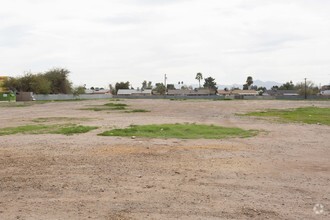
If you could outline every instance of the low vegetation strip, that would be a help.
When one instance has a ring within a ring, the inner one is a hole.
[[[27,125],[15,127],[11,127],[5,128],[0,129],[0,136],[7,135],[20,134],[18,133],[27,134],[57,134],[70,135],[89,132],[90,131],[98,128],[99,127],[89,126],[85,126],[72,124],[69,124],[65,125]]]
[[[135,109],[131,110],[125,111],[125,113],[142,113],[151,112],[149,110],[141,109]]]
[[[304,108],[288,109],[281,110],[279,109],[271,109],[266,111],[258,112],[253,112],[245,114],[243,114],[247,116],[266,117],[274,117],[279,119],[284,122],[295,122],[311,124],[319,124],[330,125],[330,108],[307,107],[302,107]]]
[[[65,117],[39,117],[41,118],[36,118],[30,121],[37,123],[54,122],[64,121],[66,122],[71,121],[69,122],[76,121],[84,121],[91,120],[91,118],[87,118],[83,117],[81,118]]]
[[[73,125],[72,126],[64,127],[62,127],[50,133],[60,134],[69,135],[77,134],[84,133],[90,132],[89,131],[97,129],[99,127],[91,126]]]
[[[123,112],[128,113],[137,113],[146,112],[150,112],[150,111],[142,109],[127,109],[128,105],[123,103],[114,103],[110,102],[112,103],[107,103],[103,105],[99,106],[94,106],[87,108],[80,109],[83,110],[100,111],[117,111],[126,110]]]
[[[98,111],[102,111],[119,110],[126,110],[127,104],[121,103],[109,103],[99,106],[95,106],[87,108],[83,108],[82,110],[87,110]]]
[[[43,133],[51,128],[51,126],[45,125],[25,125],[23,126],[13,127],[9,127],[0,129],[0,136],[7,135],[11,135],[21,133],[27,133],[31,134],[38,133]]]
[[[97,107],[83,108],[80,110],[84,110],[99,111],[105,111],[120,110],[126,110],[126,107],[122,106],[112,107],[99,107],[95,106]]]
[[[129,105],[122,103],[106,103],[108,104],[104,104],[104,106],[115,107],[126,107]]]
[[[104,136],[119,136],[130,137],[134,136],[138,137],[157,138],[169,138],[192,139],[219,139],[237,137],[243,138],[248,137],[255,136],[258,132],[255,130],[245,130],[238,128],[231,128],[223,127],[212,125],[184,124],[162,124],[158,125],[132,125],[128,128],[122,129],[115,129],[98,134]]]
[[[31,106],[35,104],[34,102],[2,102],[1,104],[0,102],[0,107],[27,107]]]

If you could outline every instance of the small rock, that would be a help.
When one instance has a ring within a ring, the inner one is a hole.
[[[136,136],[132,136],[131,139],[136,139]]]

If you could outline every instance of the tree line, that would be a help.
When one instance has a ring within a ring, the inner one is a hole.
[[[174,84],[171,84],[157,83],[153,86],[151,81],[149,81],[143,80],[141,88],[138,89],[142,91],[145,90],[151,90],[155,93],[162,95],[164,95],[165,94],[167,90],[175,89],[175,88]],[[215,94],[216,92],[218,87],[216,86],[217,84],[214,78],[210,77],[205,78],[204,81],[203,87],[200,86],[200,82],[203,78],[203,77],[202,73],[197,73],[196,78],[199,82],[199,88],[210,89],[208,90],[214,91]],[[112,94],[117,94],[118,90],[121,89],[135,89],[130,85],[130,81],[125,81],[127,82],[118,82],[114,85],[116,86],[110,85],[109,86]],[[191,88],[185,85],[183,85],[183,82],[178,82],[178,84],[182,84],[181,89],[192,89],[192,86]]]
[[[36,94],[81,94],[85,93],[85,86],[72,87],[72,82],[68,78],[70,71],[64,68],[54,68],[42,73],[33,74],[31,72],[19,77],[10,77],[5,80],[4,85],[6,87],[10,90],[16,92],[32,92]],[[295,85],[291,81],[279,86],[273,86],[272,90],[297,90],[302,95],[304,94],[311,95],[319,93],[319,88],[315,84],[310,81],[306,81],[306,84],[302,82]],[[142,83],[141,90],[151,90],[158,94],[165,94],[168,89],[175,89],[174,84],[170,84],[164,85],[164,83],[156,83],[154,87],[151,81],[144,80]],[[202,73],[198,72],[195,77],[199,84],[199,88],[208,89],[216,93],[218,89],[217,84],[214,78],[210,76],[205,78]],[[252,76],[247,76],[246,82],[243,86],[243,90],[255,90],[262,94],[267,89],[264,87],[258,87],[253,85],[253,80]],[[117,94],[119,89],[133,89],[129,81],[124,82],[117,82],[114,86],[110,85],[111,94]],[[194,89],[183,84],[183,82],[178,82],[179,86],[181,84],[181,89]],[[201,88],[201,81],[204,79],[203,85]],[[240,88],[231,88],[235,90]]]
[[[84,88],[80,86],[80,87],[72,88],[72,82],[68,78],[70,71],[64,68],[54,68],[42,73],[34,74],[30,72],[25,74],[24,76],[15,77],[11,77],[7,78],[4,82],[4,86],[10,90],[14,92],[32,92],[36,94],[61,94],[84,93]]]
[[[295,85],[292,81],[287,82],[280,86],[273,86],[270,90],[295,90],[301,95],[307,94],[308,95],[315,95],[319,93],[319,89],[312,81],[307,81],[306,84],[302,82]],[[156,83],[154,87],[151,81],[147,82],[145,79],[142,84],[141,90],[150,89],[155,93],[163,95],[166,91],[171,89],[175,89],[174,84],[167,84],[165,87],[164,83]],[[214,77],[209,77],[203,78],[203,73],[198,72],[195,77],[199,84],[199,88],[209,89],[209,90],[217,92],[218,88]],[[253,90],[258,91],[261,96],[266,90],[266,88],[261,86],[253,85],[254,81],[252,76],[248,76],[242,89],[245,90]],[[117,93],[119,89],[133,89],[129,81],[125,82],[117,82],[114,88],[111,84],[110,87],[113,95]],[[181,89],[194,89],[190,86],[183,85],[183,82],[178,82],[179,86],[181,83]],[[240,88],[234,87],[230,90],[240,90]],[[201,86],[201,82],[204,78],[204,81],[203,86]],[[224,89],[228,91],[230,89],[226,88]]]
[[[274,86],[270,89],[277,91],[275,90],[293,90],[298,91],[299,95],[314,95],[318,94],[320,90],[318,86],[317,86],[311,81],[302,82],[295,84],[291,81],[285,83],[280,86]]]
[[[10,77],[3,83],[6,87],[13,91],[24,92],[33,92],[37,94],[56,94],[61,93],[65,94],[72,93],[72,83],[68,80],[69,70],[60,68],[54,68],[44,73],[40,73],[34,74],[30,72],[25,74],[24,76],[14,77]]]

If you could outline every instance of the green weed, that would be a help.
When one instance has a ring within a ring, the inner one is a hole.
[[[141,109],[135,109],[131,110],[125,111],[125,113],[142,113],[151,112],[149,110]]]
[[[129,105],[122,103],[108,103],[106,104],[105,104],[101,106],[95,106],[88,108],[83,108],[80,110],[84,110],[99,111],[104,111],[121,110],[126,110],[126,107]]]
[[[330,125],[330,108],[307,107],[306,107],[301,107],[303,108],[291,109],[272,109],[260,112],[253,112],[242,115],[248,116],[265,117],[273,117],[279,119],[280,121],[287,122],[295,122],[311,124],[319,124]]]
[[[159,125],[141,125],[143,126],[136,125],[132,125],[128,128],[122,129],[115,129],[98,134],[104,136],[125,136],[123,137],[132,136],[153,138],[169,138],[192,139],[219,139],[237,137],[242,137],[240,138],[255,136],[258,132],[254,130],[245,130],[238,128],[231,128],[223,127],[212,125],[184,124],[163,124]]]
[[[90,120],[90,118],[79,118],[63,117],[40,117],[42,118],[37,118],[32,120],[32,122],[38,123],[53,122],[66,121],[64,122],[73,121],[83,121]]]
[[[74,134],[85,133],[91,130],[97,129],[97,127],[88,126],[84,126],[71,124],[66,124],[68,125],[27,125],[15,127],[11,127],[5,128],[0,129],[0,136],[7,135],[11,135],[20,133],[25,134],[44,134],[48,133],[53,134],[59,134],[70,135]]]
[[[84,133],[90,132],[89,131],[97,129],[99,127],[91,126],[73,125],[69,125],[71,126],[65,126],[58,129],[50,133],[58,134],[69,135],[77,134]]]

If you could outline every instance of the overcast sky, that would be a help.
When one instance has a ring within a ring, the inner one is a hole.
[[[306,77],[318,84],[330,84],[330,0],[324,0],[55,0],[0,0],[0,75],[18,76],[27,71],[42,72],[55,67],[62,67],[70,70],[70,80],[76,85],[103,86],[120,81],[130,81],[134,87],[140,87],[142,81],[163,82],[164,74],[168,76],[168,83],[176,83],[181,80],[186,84],[198,84],[195,78],[197,72],[202,72],[204,77],[213,76],[218,84],[244,83],[248,74],[258,80],[285,82],[291,80],[295,83],[300,82]]]

